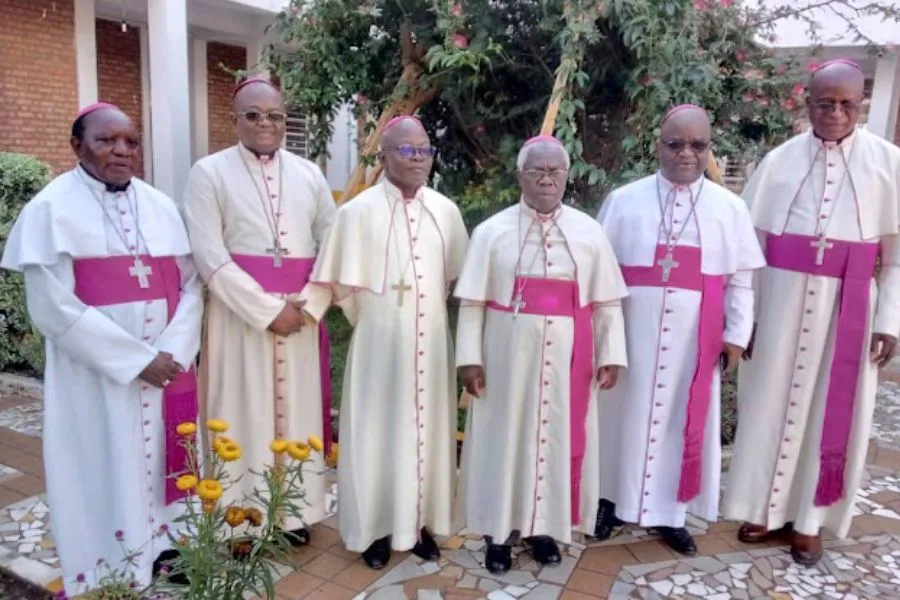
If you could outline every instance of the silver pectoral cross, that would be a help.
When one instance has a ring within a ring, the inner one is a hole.
[[[412,289],[411,285],[405,283],[404,278],[400,278],[399,282],[390,287],[397,292],[397,306],[402,308],[403,304],[403,296],[406,291],[410,291]]]
[[[828,242],[824,235],[820,235],[815,242],[811,242],[810,246],[816,248],[816,254],[815,265],[821,265],[824,263],[825,251],[834,247],[834,243]]]
[[[668,283],[672,269],[679,267],[679,262],[674,260],[672,251],[668,250],[664,258],[658,260],[656,264],[662,268],[662,281]]]
[[[148,276],[153,274],[152,267],[143,263],[140,257],[135,257],[133,264],[129,269],[129,275],[138,279],[139,287],[143,289],[149,288],[149,280]]]
[[[277,238],[273,242],[273,248],[266,249],[266,253],[273,255],[273,266],[279,269],[282,265],[282,256],[290,253],[288,249],[281,246]]]
[[[518,291],[512,303],[513,313],[514,320],[518,315],[521,310],[527,306],[523,299],[522,291]]]

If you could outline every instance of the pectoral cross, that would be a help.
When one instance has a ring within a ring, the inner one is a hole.
[[[129,276],[138,278],[139,287],[143,289],[149,288],[149,282],[148,275],[152,275],[153,272],[151,267],[143,263],[140,257],[135,257],[133,265],[129,269]]]
[[[518,315],[521,309],[525,308],[526,304],[523,299],[522,292],[520,289],[515,297],[512,304],[513,312],[513,318],[515,319]]]
[[[397,306],[402,308],[403,304],[403,294],[407,291],[411,290],[412,288],[410,285],[406,284],[402,276],[398,283],[391,286],[393,290],[397,291]]]
[[[826,237],[824,235],[820,235],[816,241],[809,244],[817,249],[816,254],[815,265],[821,265],[824,263],[825,253],[826,250],[833,248],[834,244],[827,241]]]
[[[288,254],[289,254],[289,250],[281,246],[277,238],[273,242],[273,248],[266,249],[266,253],[273,255],[273,266],[279,269],[282,265],[282,256]]]
[[[668,282],[669,280],[672,269],[679,267],[679,262],[674,260],[672,251],[670,249],[663,259],[659,259],[656,264],[662,268],[662,282]]]

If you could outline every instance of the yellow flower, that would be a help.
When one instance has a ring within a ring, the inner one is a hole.
[[[245,515],[246,521],[252,525],[257,527],[262,525],[264,517],[262,512],[257,508],[249,508],[244,511]]]
[[[311,446],[314,451],[321,452],[324,448],[324,444],[322,440],[316,436],[309,436],[307,441],[310,447]]]
[[[329,456],[325,459],[326,467],[333,468],[337,467],[339,456],[339,445],[333,442]]]
[[[211,419],[207,421],[207,428],[211,431],[217,433],[223,433],[228,430],[228,425],[225,421],[216,419]]]
[[[221,459],[227,462],[238,460],[242,454],[241,448],[238,444],[231,442],[227,443],[221,443],[217,446],[216,450]]]
[[[223,493],[223,487],[217,480],[211,479],[204,479],[197,484],[197,492],[201,499],[209,501],[214,501],[219,499]]]
[[[196,433],[197,427],[195,423],[191,422],[185,422],[177,425],[176,431],[180,436],[186,437],[190,436]]]
[[[198,477],[189,474],[180,476],[176,481],[176,487],[181,491],[188,491],[196,487],[198,483]]]
[[[310,452],[310,447],[304,442],[289,442],[287,449],[287,453],[295,460],[303,461],[309,458]]]
[[[242,525],[246,517],[245,509],[235,506],[231,506],[226,509],[225,516],[225,521],[233,528]]]
[[[217,436],[213,442],[213,450],[218,451],[221,446],[230,444],[234,444],[235,442],[229,438],[225,436]]]
[[[270,447],[271,451],[276,454],[281,454],[285,452],[288,448],[289,442],[285,440],[281,439],[276,439],[271,442]]]
[[[202,508],[203,512],[207,513],[211,513],[215,510],[217,501],[215,500],[203,500],[202,504]]]

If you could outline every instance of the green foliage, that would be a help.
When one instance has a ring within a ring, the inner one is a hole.
[[[0,370],[38,374],[42,372],[44,359],[41,336],[32,326],[27,315],[22,274],[0,270]],[[29,156],[0,152],[0,244],[4,245],[11,229],[22,207],[50,181],[52,172],[49,166]]]

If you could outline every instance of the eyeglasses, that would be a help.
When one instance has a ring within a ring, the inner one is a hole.
[[[527,169],[522,172],[529,178],[539,182],[544,176],[546,176],[554,180],[564,178],[569,171],[565,169],[551,169],[547,170],[539,169]]]
[[[700,140],[687,141],[681,140],[663,140],[662,142],[665,147],[674,153],[679,153],[684,149],[689,147],[692,152],[697,153],[702,153],[709,149],[710,145],[710,141]]]
[[[270,122],[275,125],[283,124],[286,120],[287,116],[285,113],[278,111],[271,111],[265,112],[257,110],[248,110],[237,113],[237,115],[244,118],[249,122],[255,124],[261,123],[263,119],[266,119]]]
[[[419,154],[427,158],[432,158],[436,156],[437,152],[437,148],[431,145],[421,146],[414,146],[410,144],[402,144],[397,146],[382,148],[386,151],[396,151],[403,159],[411,159],[418,154]]]
[[[813,105],[817,111],[826,112],[830,113],[835,111],[839,106],[843,112],[847,114],[852,114],[857,113],[860,109],[860,103],[847,100],[839,102],[826,100],[821,101],[816,101]]]

